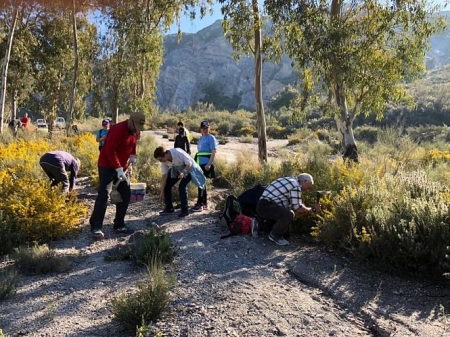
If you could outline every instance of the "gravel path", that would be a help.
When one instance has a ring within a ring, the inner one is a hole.
[[[417,281],[398,278],[374,271],[362,264],[346,259],[339,254],[327,251],[301,237],[292,237],[290,246],[278,247],[262,236],[256,238],[242,235],[219,239],[227,231],[218,224],[218,212],[213,210],[179,219],[176,215],[164,217],[157,216],[156,202],[150,198],[144,202],[131,204],[127,218],[129,225],[135,229],[147,230],[153,222],[171,235],[179,250],[175,261],[177,281],[168,312],[155,325],[154,331],[163,336],[191,337],[216,336],[293,336],[388,336],[397,337],[414,336],[433,337],[450,336],[448,309],[450,305],[450,290],[449,285],[428,280]],[[7,336],[133,337],[135,333],[126,332],[113,318],[110,301],[123,292],[132,292],[137,282],[146,279],[146,271],[133,266],[129,261],[104,261],[106,253],[125,241],[126,237],[113,234],[111,223],[114,217],[114,208],[109,206],[105,222],[105,241],[93,242],[86,222],[76,237],[55,242],[52,246],[58,253],[71,256],[73,260],[73,267],[68,273],[48,275],[21,276],[16,294],[0,302],[0,327]],[[84,179],[79,186],[85,203],[92,208],[96,194]]]
[[[148,224],[155,222],[172,236],[179,250],[176,260],[177,283],[168,312],[156,323],[155,330],[166,336],[411,336],[450,336],[450,330],[447,326],[448,288],[427,284],[419,284],[364,270],[358,264],[349,262],[299,238],[293,238],[290,247],[277,247],[264,237],[238,236],[219,239],[227,231],[217,223],[217,212],[197,213],[181,220],[175,216],[159,217],[151,201],[131,205],[128,218],[130,225],[136,229],[148,229]],[[104,260],[105,253],[127,239],[111,233],[113,229],[108,225],[105,229],[106,239],[99,242],[92,242],[87,225],[76,238],[55,242],[54,247],[59,253],[73,256],[74,262],[73,269],[68,273],[43,276],[21,276],[17,294],[1,302],[0,313],[0,326],[7,335],[15,336],[136,336],[124,331],[113,319],[110,303],[119,293],[133,291],[135,283],[145,278],[145,271],[135,267],[129,262],[108,262]],[[106,223],[112,223],[113,208],[109,206]],[[94,192],[85,199],[92,207]]]

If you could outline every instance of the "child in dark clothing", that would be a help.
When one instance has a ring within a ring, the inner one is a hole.
[[[174,148],[180,148],[186,152],[186,153],[191,154],[190,149],[190,144],[187,136],[183,127],[180,127],[178,131],[178,135],[175,138],[174,144]]]

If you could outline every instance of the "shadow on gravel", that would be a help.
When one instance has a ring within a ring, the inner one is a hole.
[[[351,308],[353,312],[362,314],[368,322],[368,326],[376,333],[387,336],[393,334],[397,328],[390,324],[394,322],[403,325],[407,331],[413,332],[416,336],[441,336],[442,331],[441,322],[446,322],[445,309],[450,307],[450,282],[443,282],[437,283],[431,279],[429,281],[409,279],[391,275],[377,271],[372,267],[326,252],[320,246],[307,245],[289,258],[288,265],[291,273],[301,282],[321,290],[345,306]],[[417,331],[415,326],[421,326],[424,331]],[[440,332],[434,331],[435,326]],[[426,328],[427,324],[430,324],[430,328]]]
[[[427,281],[402,278],[377,271],[369,266],[326,251],[321,246],[309,243],[298,237],[291,238],[291,245],[284,247],[278,247],[262,236],[255,238],[248,235],[239,235],[224,239],[219,238],[228,232],[218,224],[217,213],[204,214],[200,213],[185,218],[185,225],[180,226],[177,216],[153,217],[150,220],[171,233],[175,243],[180,247],[180,254],[184,255],[185,282],[201,282],[205,279],[212,278],[217,282],[250,282],[256,268],[273,274],[275,269],[286,269],[299,281],[311,287],[320,289],[343,307],[362,317],[375,335],[390,336],[437,336],[450,335],[446,322],[448,318],[446,312],[450,306],[450,293],[449,282],[437,283],[432,280]]]

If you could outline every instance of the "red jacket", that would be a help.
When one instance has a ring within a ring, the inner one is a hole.
[[[121,167],[125,169],[128,167],[128,160],[131,155],[136,155],[136,145],[138,137],[138,134],[130,134],[128,127],[128,120],[124,121],[114,125],[110,128],[99,156],[98,163],[99,167],[114,169]]]

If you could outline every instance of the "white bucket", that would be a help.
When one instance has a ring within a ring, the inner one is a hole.
[[[144,183],[132,183],[130,184],[131,194],[131,199],[130,201],[131,203],[138,202],[145,200],[146,188],[146,184]]]

